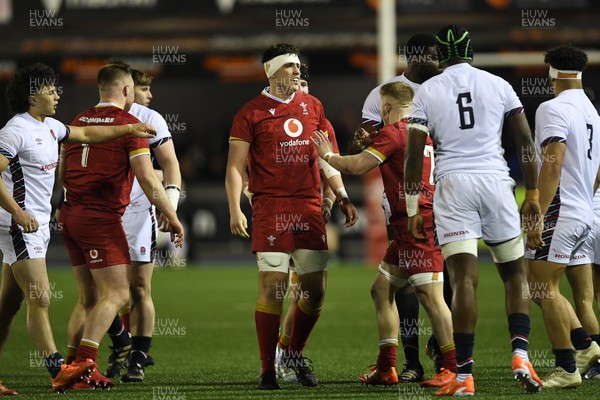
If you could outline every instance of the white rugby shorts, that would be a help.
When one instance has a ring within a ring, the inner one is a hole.
[[[157,243],[157,224],[155,211],[153,205],[150,208],[135,212],[130,212],[128,208],[122,217],[122,221],[128,242],[131,261],[146,263],[154,261]]]
[[[37,232],[29,233],[24,233],[20,227],[16,225],[11,228],[3,226],[0,230],[0,250],[3,255],[3,262],[11,266],[17,261],[25,259],[45,258],[47,251],[50,238],[49,224],[39,226]]]
[[[527,249],[525,256],[527,259],[542,260],[573,266],[591,263],[594,258],[593,252],[594,230],[585,222],[569,218],[559,216],[555,222],[545,222],[542,238],[545,244],[541,249],[535,250]]]
[[[451,173],[441,177],[436,183],[433,203],[437,241],[441,245],[461,240],[482,238],[488,243],[501,243],[521,235],[521,228],[519,212],[513,192],[515,183],[508,175],[488,173]]]

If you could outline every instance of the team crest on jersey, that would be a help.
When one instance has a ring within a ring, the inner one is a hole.
[[[284,130],[287,135],[293,138],[295,138],[301,135],[303,131],[303,127],[302,123],[298,120],[294,118],[288,118],[284,123]]]
[[[308,115],[307,106],[307,104],[303,102],[301,103],[300,104],[301,108],[302,106],[303,111],[303,115]]]
[[[269,246],[274,246],[274,242],[276,239],[277,238],[272,235],[270,235],[267,239],[269,242]]]
[[[143,245],[141,248],[140,246],[140,253],[141,255],[145,255],[146,253],[146,249]]]
[[[56,136],[53,130],[54,129],[50,129],[50,133],[53,139],[56,141]]]

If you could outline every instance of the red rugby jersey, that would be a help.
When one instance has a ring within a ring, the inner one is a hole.
[[[137,156],[149,154],[148,139],[127,135],[105,143],[89,145],[85,144],[65,144],[66,156],[66,174],[64,182],[66,190],[65,204],[74,212],[78,210],[86,215],[93,213],[109,214],[114,213],[122,215],[129,201],[133,180],[133,174],[131,170],[129,160]],[[71,124],[75,126],[98,125],[120,125],[141,122],[126,111],[108,103],[102,103],[78,115]]]
[[[380,163],[380,169],[385,190],[391,209],[392,215],[390,219],[390,225],[406,227],[408,217],[406,211],[404,184],[404,161],[407,143],[406,124],[399,122],[381,128],[367,149],[364,150],[376,157]],[[420,211],[424,217],[431,218],[433,206],[432,202],[434,190],[432,170],[433,162],[433,146],[431,140],[428,136],[424,152],[423,169],[419,202]]]
[[[250,143],[249,166],[249,191],[254,193],[254,199],[264,195],[270,197],[316,198],[320,203],[320,180],[317,161],[318,155],[310,139],[316,129],[326,131],[330,125],[325,117],[322,105],[319,100],[312,96],[298,91],[285,101],[274,97],[265,91],[244,105],[234,118],[229,141],[242,140]]]

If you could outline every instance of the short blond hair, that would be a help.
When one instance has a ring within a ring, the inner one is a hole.
[[[153,77],[151,75],[147,74],[144,72],[134,69],[132,69],[132,77],[134,81],[134,85],[137,86],[151,86],[152,81]]]
[[[379,91],[381,96],[389,96],[401,103],[411,103],[414,95],[412,88],[408,84],[401,82],[390,82],[382,86]]]

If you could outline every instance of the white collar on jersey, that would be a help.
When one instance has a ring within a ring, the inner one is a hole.
[[[27,112],[22,113],[21,115],[30,122],[37,124],[43,124],[45,123],[45,119],[50,117],[45,117],[44,120],[44,122],[40,121],[33,117],[30,113],[26,111]]]
[[[266,96],[278,102],[286,104],[290,103],[295,97],[296,92],[293,93],[288,99],[284,100],[273,95],[268,92],[270,88],[269,86],[264,89],[263,90],[261,94]]]
[[[556,69],[550,65],[549,70],[549,74],[550,78],[554,79],[569,80],[581,80],[582,76],[582,71],[572,70],[560,70]],[[576,75],[573,77],[574,76],[563,76],[565,75]]]
[[[114,103],[110,102],[100,102],[94,107],[111,107],[122,108],[120,107]]]

